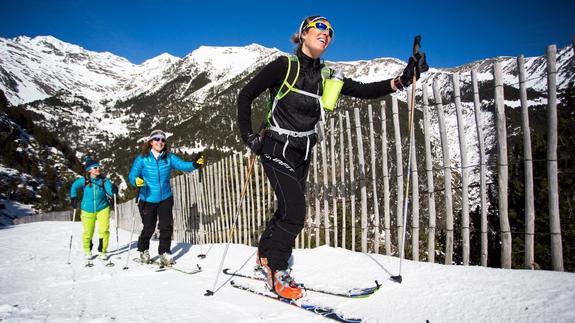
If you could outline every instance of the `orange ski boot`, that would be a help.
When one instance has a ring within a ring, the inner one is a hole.
[[[279,296],[283,298],[295,300],[303,297],[303,292],[301,286],[296,283],[294,279],[290,275],[290,270],[278,270],[273,273],[274,292]]]

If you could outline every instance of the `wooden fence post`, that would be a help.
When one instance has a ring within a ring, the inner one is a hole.
[[[452,265],[453,257],[454,230],[453,215],[452,188],[451,181],[451,163],[449,149],[449,145],[447,137],[444,113],[441,95],[439,89],[438,81],[434,79],[433,84],[434,97],[438,116],[438,121],[439,125],[443,159],[444,181],[444,192],[446,215],[446,225],[445,264]]]
[[[454,93],[454,100],[455,104],[458,128],[459,144],[460,148],[461,168],[462,198],[461,202],[462,208],[462,223],[461,227],[462,233],[462,242],[463,264],[465,266],[469,265],[470,242],[469,223],[469,199],[468,194],[469,180],[469,176],[466,139],[465,132],[465,124],[463,118],[461,103],[461,97],[459,83],[459,74],[455,73],[452,76],[452,81]]]
[[[201,176],[198,176],[198,181],[196,181],[196,184],[198,188],[197,190],[199,193],[199,201],[200,199],[199,208],[199,224],[200,244],[202,245],[206,244],[206,229],[204,221],[205,217],[204,218],[205,213],[204,194],[203,196],[204,188],[203,190],[204,183],[199,180],[201,180],[205,181],[205,172],[203,172]]]
[[[416,148],[415,150],[416,142],[414,133],[416,128],[411,129],[412,133],[410,134],[412,142],[409,148],[411,151],[411,174],[409,174],[412,180],[411,191],[411,197],[412,201],[411,205],[412,215],[412,219],[411,223],[412,229],[412,260],[419,261],[419,187]],[[412,91],[408,89],[407,94],[409,103],[413,102],[415,104],[415,98],[411,99]],[[413,110],[415,114],[415,106],[414,106],[409,108]],[[413,127],[415,127],[417,123],[413,122]]]
[[[313,162],[312,160],[314,174],[313,178],[315,203],[315,215],[316,215],[314,223],[315,231],[315,247],[319,247],[320,241],[320,206],[318,180],[319,176],[318,174],[317,149],[314,149],[312,154]]]
[[[501,250],[501,263],[503,268],[511,269],[512,261],[512,245],[510,228],[508,214],[508,169],[507,146],[507,137],[504,100],[503,85],[501,66],[501,62],[495,62],[493,68],[495,87],[495,96],[496,118],[498,145],[498,201],[500,225],[502,252]]]
[[[248,206],[249,210],[249,215],[248,213],[249,218],[248,237],[248,245],[252,246],[252,237],[255,233],[255,212],[254,189],[254,181],[252,180],[253,174],[253,169],[251,175],[250,173],[250,178],[247,178],[248,182],[248,192],[246,197],[249,202]],[[249,160],[250,156],[249,154],[247,160],[246,165],[249,165]],[[255,168],[255,164],[253,167]],[[247,175],[247,170],[246,173]]]
[[[256,207],[257,211],[256,212],[257,216],[256,221],[256,228],[255,232],[260,232],[260,230],[262,222],[262,212],[261,201],[260,182],[260,178],[259,172],[260,174],[260,169],[256,164],[254,167],[255,176],[256,188]],[[263,173],[262,176],[266,176]]]
[[[560,224],[559,203],[558,172],[557,155],[557,97],[556,91],[557,89],[556,49],[556,45],[551,45],[547,47],[547,60],[548,90],[549,96],[548,100],[547,127],[547,141],[548,145],[547,150],[547,169],[549,188],[548,192],[549,206],[549,220],[551,239],[552,267],[556,271],[564,271],[562,251],[561,230]]]
[[[384,202],[383,206],[384,212],[384,221],[385,243],[385,255],[391,255],[391,240],[390,217],[390,193],[389,180],[388,157],[387,134],[387,129],[386,102],[382,100],[380,103],[381,105],[381,127],[382,131],[381,135],[382,149],[382,166],[383,188],[383,196]]]
[[[430,113],[428,99],[427,85],[423,83],[422,88],[423,110],[424,136],[425,154],[425,164],[427,184],[427,200],[429,220],[428,237],[428,246],[427,250],[428,256],[428,262],[433,263],[435,262],[435,242],[436,220],[436,213],[433,171],[433,160],[431,152],[431,140]]]
[[[224,159],[222,159],[216,164],[218,165],[217,188],[218,209],[216,215],[219,220],[219,237],[220,243],[226,242],[225,237],[226,239],[225,228],[225,211],[223,193],[225,183],[224,182]]]
[[[528,269],[534,269],[534,236],[535,222],[534,199],[533,176],[531,142],[529,122],[529,112],[527,102],[527,94],[525,80],[524,55],[520,55],[517,59],[517,66],[519,77],[520,96],[522,120],[523,143],[524,153],[524,171],[525,175],[524,179],[525,191],[525,237],[524,266]]]
[[[361,120],[358,108],[354,108],[354,114],[356,129],[356,137],[358,150],[359,170],[359,177],[361,200],[361,248],[362,252],[367,252],[367,192],[366,183],[365,164],[365,160],[363,144],[363,138],[361,128]]]
[[[346,111],[346,129],[349,149],[348,150],[349,162],[350,182],[349,189],[351,197],[351,250],[355,252],[355,224],[356,220],[355,213],[355,197],[356,185],[354,177],[353,149],[353,145],[351,133],[351,124],[349,115],[349,111]],[[347,222],[344,219],[344,223]],[[344,224],[344,228],[345,230],[345,224]]]
[[[333,238],[334,236],[333,246],[337,248],[338,242],[338,235],[337,202],[337,187],[336,168],[335,145],[335,118],[331,117],[330,120],[330,140],[331,166],[331,174],[332,184],[331,189],[333,209]]]
[[[235,182],[236,186],[234,204],[234,213],[237,218],[235,230],[235,236],[234,241],[237,243],[243,243],[242,234],[242,215],[241,209],[239,205],[241,188],[241,167],[242,166],[238,167],[238,159],[242,160],[241,159],[241,154],[237,153],[234,153],[233,158],[233,172],[235,175]]]
[[[341,187],[340,194],[342,202],[342,214],[341,221],[342,225],[341,234],[341,247],[345,249],[346,247],[346,225],[347,191],[347,185],[345,177],[345,165],[346,167],[344,149],[345,144],[344,137],[344,131],[343,116],[341,113],[338,115],[339,119],[339,128],[340,166],[340,173]]]
[[[214,195],[213,197],[214,189],[214,169],[213,165],[209,165],[206,169],[208,175],[207,177],[208,181],[207,190],[206,189],[207,196],[206,200],[208,203],[208,213],[209,223],[210,243],[216,243],[216,223],[214,220],[215,209],[214,208]]]
[[[324,236],[324,244],[328,246],[330,245],[330,233],[329,210],[328,194],[329,190],[328,169],[327,171],[328,165],[326,147],[327,136],[325,130],[324,121],[319,123],[323,137],[320,145],[321,147],[322,169],[322,182],[321,189],[323,204],[323,210]]]
[[[396,181],[397,185],[396,196],[396,219],[397,237],[398,255],[400,254],[403,247],[402,243],[403,221],[403,175],[404,177],[403,171],[402,148],[400,132],[398,105],[397,97],[392,96],[392,114],[394,129],[395,146],[396,164]]]
[[[375,254],[379,253],[380,237],[380,221],[379,204],[377,190],[377,181],[375,143],[374,135],[373,114],[372,106],[370,103],[368,106],[368,117],[370,137],[370,150],[371,174],[373,201],[373,206],[374,216],[373,220],[374,226],[374,233],[373,250]]]
[[[487,161],[485,153],[485,147],[483,131],[483,125],[480,100],[478,86],[477,73],[476,69],[472,69],[471,71],[474,102],[474,113],[475,117],[480,159],[480,189],[481,211],[481,266],[487,266],[488,254],[488,236],[487,209],[486,168],[486,163]]]
[[[224,225],[224,232],[225,242],[228,242],[231,226],[230,220],[231,214],[230,209],[231,199],[230,192],[229,188],[232,183],[229,177],[229,162],[230,156],[228,156],[223,159],[223,175],[222,173],[223,186],[225,218]]]

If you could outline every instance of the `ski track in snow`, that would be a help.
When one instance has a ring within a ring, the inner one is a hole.
[[[225,244],[216,244],[202,261],[196,256],[209,250],[207,246],[172,243],[178,267],[190,269],[198,262],[204,271],[194,275],[187,275],[171,270],[154,273],[154,267],[129,261],[129,270],[123,270],[128,256],[127,246],[130,232],[120,230],[119,251],[116,242],[115,230],[111,230],[109,252],[115,267],[106,267],[104,262],[95,258],[93,268],[85,268],[81,247],[81,224],[66,222],[40,222],[0,228],[0,287],[0,321],[11,322],[289,322],[321,322],[327,319],[288,305],[235,289],[228,284],[218,288],[231,277],[220,273],[214,296],[204,297],[205,290],[212,290]],[[319,287],[345,290],[349,288],[371,286],[376,279],[384,285],[374,295],[363,299],[350,299],[308,292],[308,301],[335,308],[341,314],[362,318],[367,322],[490,322],[575,322],[575,274],[546,271],[508,270],[470,266],[449,266],[404,260],[401,285],[390,281],[388,276],[397,274],[398,258],[328,247],[312,249],[299,249],[294,251],[293,266],[295,279]],[[237,269],[256,251],[253,247],[231,244],[223,268]],[[66,264],[70,233],[73,233],[72,264]],[[256,260],[250,259],[242,271],[250,273]],[[157,241],[152,241],[150,251],[154,258],[157,251]],[[258,287],[263,283],[232,277]],[[138,256],[133,242],[129,258]]]

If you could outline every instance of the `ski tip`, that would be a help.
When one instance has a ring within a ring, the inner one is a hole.
[[[206,290],[206,294],[205,292],[204,296],[213,296],[214,294],[214,292],[210,290]]]
[[[402,276],[400,275],[396,275],[398,276],[391,276],[390,278],[391,280],[396,282],[400,284],[402,283]]]

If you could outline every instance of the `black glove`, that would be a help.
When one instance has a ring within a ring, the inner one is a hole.
[[[264,137],[259,134],[249,133],[245,135],[241,135],[243,140],[250,149],[255,155],[260,155],[262,150],[263,144],[263,138]]]
[[[118,194],[118,188],[116,184],[112,184],[112,193],[114,194]]]
[[[77,198],[75,197],[73,198],[71,198],[71,205],[75,210],[77,207]]]
[[[416,80],[420,78],[420,74],[427,71],[429,68],[426,61],[426,57],[425,53],[417,53],[409,58],[408,63],[401,76],[394,79],[394,84],[397,89],[400,90],[412,84],[414,73],[415,71],[415,76]]]
[[[193,162],[195,169],[198,169],[204,166],[205,160],[205,158],[203,154],[202,153],[198,153],[195,158]]]

